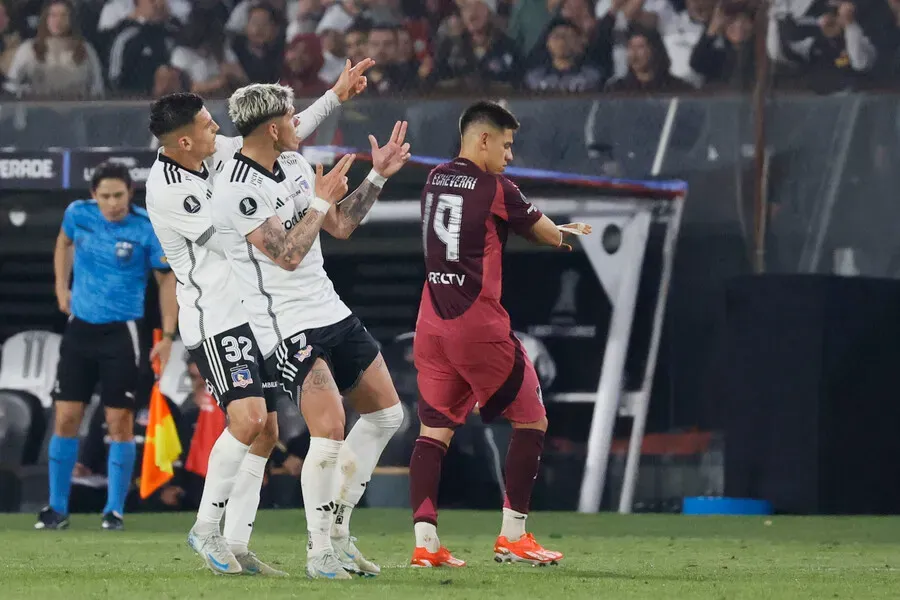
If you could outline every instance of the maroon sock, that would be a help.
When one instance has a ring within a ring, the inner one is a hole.
[[[442,464],[443,459],[447,451],[447,445],[438,440],[422,436],[417,439],[411,459],[409,475],[410,481],[410,501],[414,512],[413,517],[414,523],[425,522],[437,525],[437,501]]]
[[[508,450],[505,467],[506,491],[506,496],[504,500],[504,507],[525,514],[529,512],[531,496],[539,468],[545,435],[543,431],[532,429],[514,428]]]

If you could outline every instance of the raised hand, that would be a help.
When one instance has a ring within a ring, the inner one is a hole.
[[[383,147],[379,147],[376,139],[373,135],[369,135],[373,167],[376,173],[386,178],[392,176],[402,168],[410,158],[410,144],[404,142],[409,122],[399,120],[395,125],[390,139]]]
[[[351,61],[347,58],[344,69],[332,89],[342,103],[363,92],[367,86],[367,79],[364,74],[368,69],[375,65],[375,61],[370,58],[366,58],[355,65],[351,67]]]
[[[333,204],[343,199],[348,190],[348,179],[346,175],[356,156],[355,154],[350,154],[342,157],[327,175],[323,174],[324,170],[320,163],[316,167],[315,192],[317,196]]]

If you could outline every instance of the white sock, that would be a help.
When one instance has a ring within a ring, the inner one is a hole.
[[[245,554],[248,550],[248,545],[259,504],[261,487],[268,457],[264,457],[248,452],[243,461],[235,482],[226,512],[223,533],[232,551],[235,555]]]
[[[416,547],[423,547],[430,552],[437,552],[440,548],[440,542],[437,533],[436,526],[430,523],[424,522],[416,522],[414,528],[416,543]]]
[[[317,555],[331,548],[330,531],[333,518],[333,505],[337,460],[343,442],[325,438],[313,437],[310,441],[309,450],[301,471],[301,485],[309,536],[308,555]]]
[[[362,415],[346,438],[338,456],[338,473],[337,491],[334,498],[336,506],[335,519],[331,531],[331,536],[340,538],[349,537],[350,517],[353,509],[359,502],[386,446],[403,422],[403,409],[399,402],[391,407]]]
[[[525,526],[527,515],[508,508],[503,508],[503,513],[501,530],[500,535],[505,537],[511,542],[516,541],[525,535]]]
[[[250,447],[240,442],[226,428],[217,440],[210,453],[207,474],[195,526],[199,533],[211,533],[218,530],[221,519],[243,461]]]

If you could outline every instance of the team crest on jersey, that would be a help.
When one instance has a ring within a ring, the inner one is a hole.
[[[310,186],[308,182],[301,176],[295,179],[299,186],[301,191],[305,194],[310,194]]]
[[[190,214],[195,214],[199,212],[201,208],[201,205],[198,199],[192,195],[188,195],[183,202],[183,206],[185,211]]]
[[[132,256],[134,251],[134,243],[127,241],[121,240],[116,243],[115,249],[116,257],[120,260],[125,261],[129,260]]]
[[[302,363],[311,355],[312,351],[312,345],[307,345],[302,348],[297,352],[296,352],[294,356],[298,361]]]
[[[245,388],[253,383],[253,380],[250,371],[246,365],[241,365],[232,369],[231,370],[231,374],[232,382],[235,387]]]
[[[239,206],[241,213],[246,216],[251,216],[256,213],[257,209],[257,205],[256,201],[252,198],[247,197],[241,200]]]

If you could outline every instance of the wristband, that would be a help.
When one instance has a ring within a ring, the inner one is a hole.
[[[368,174],[366,179],[377,187],[382,188],[387,180],[387,178],[382,176],[373,169]]]
[[[174,341],[175,337],[175,332],[163,332],[162,338],[168,339]]]
[[[319,197],[315,197],[310,204],[310,208],[311,208],[326,215],[329,211],[332,204],[327,201]]]

